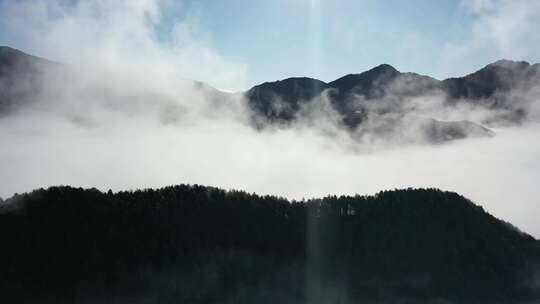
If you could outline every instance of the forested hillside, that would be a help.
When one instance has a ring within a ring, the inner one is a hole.
[[[539,242],[532,237],[497,219],[459,194],[432,189],[412,189],[381,192],[374,196],[340,196],[292,203],[284,199],[200,186],[179,185],[171,187],[114,193],[103,193],[95,189],[56,187],[15,196],[0,204],[0,234],[2,244],[0,255],[0,299],[3,303],[354,303],[363,302],[394,303],[399,299],[405,303],[449,301],[459,303],[533,303],[540,299],[537,271],[540,259]]]

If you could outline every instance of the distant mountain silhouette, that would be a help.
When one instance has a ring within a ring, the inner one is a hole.
[[[45,59],[26,54],[18,50],[8,47],[4,46],[0,46],[0,77],[7,77],[12,75],[10,74],[18,74],[15,72],[37,72],[39,67],[42,65],[50,65],[54,64],[54,63]]]
[[[527,108],[531,100],[526,100],[531,97],[526,94],[539,87],[540,83],[540,64],[531,65],[525,61],[518,62],[506,60],[500,60],[491,64],[476,72],[460,78],[450,78],[443,81],[443,85],[447,94],[450,103],[474,103],[484,108],[492,110],[502,110],[506,111],[505,116],[501,118],[512,123],[518,123],[523,121],[527,116]]]
[[[490,64],[478,71],[460,78],[450,78],[442,81],[448,93],[450,98],[457,99],[486,99],[492,97],[499,92],[507,92],[515,88],[529,85],[532,82],[537,82],[540,78],[538,65],[531,66],[528,62],[518,62],[506,60],[500,60]]]
[[[256,86],[249,90],[246,94],[252,108],[257,113],[272,121],[289,121],[294,119],[294,115],[298,112],[303,102],[309,101],[319,95],[324,90],[328,88],[327,84],[319,80],[305,77],[299,78],[289,78],[281,81],[271,82],[267,82]]]
[[[493,304],[536,303],[540,300],[540,286],[537,278],[540,259],[540,243],[532,237],[497,219],[458,194],[431,189],[412,189],[381,192],[374,196],[335,196],[293,203],[280,198],[199,186],[180,186],[115,193],[64,187],[55,187],[14,196],[0,205],[0,302],[5,303],[280,303],[489,303]]]
[[[37,57],[29,55],[18,50],[0,45],[0,117],[8,114],[19,108],[32,102],[36,94],[43,88],[44,82],[45,72],[55,70],[61,68],[61,65],[51,61]]]
[[[502,101],[506,96],[501,95],[515,89],[527,89],[540,83],[540,64],[531,65],[526,62],[517,62],[506,60],[500,60],[487,66],[476,72],[460,78],[450,78],[442,81],[426,76],[410,73],[401,73],[388,64],[382,64],[368,71],[358,74],[350,74],[328,83],[308,78],[291,78],[276,82],[263,84],[268,95],[272,95],[283,101],[314,98],[325,89],[335,89],[335,93],[331,95],[331,101],[342,114],[347,114],[347,107],[350,102],[360,97],[365,100],[378,100],[383,99],[389,95],[393,98],[401,99],[401,98],[424,95],[429,92],[437,90],[446,95],[448,104],[454,104],[460,102],[474,103],[494,109],[501,107],[509,107]],[[299,96],[291,90],[298,79],[305,79],[317,84],[318,90],[313,91],[311,96]],[[256,86],[247,93],[250,102],[255,110],[270,107],[259,103],[267,103],[273,101],[267,98],[261,98],[251,92],[260,87]],[[489,98],[496,98],[494,102],[488,103]]]
[[[244,93],[255,127],[262,128],[268,124],[287,125],[303,118],[307,109],[315,100],[327,102],[340,118],[343,125],[351,131],[370,132],[376,124],[379,131],[382,124],[393,123],[381,129],[388,130],[405,130],[411,125],[424,127],[417,130],[419,137],[431,142],[440,142],[472,136],[490,136],[494,133],[477,123],[488,125],[496,123],[519,123],[527,119],[527,110],[531,102],[527,94],[540,84],[540,65],[506,60],[500,60],[487,66],[476,72],[460,78],[451,78],[441,81],[430,77],[412,73],[403,73],[388,64],[383,64],[360,74],[350,74],[328,83],[312,78],[298,77],[260,84]],[[54,69],[59,70],[65,66],[6,47],[0,47],[0,115],[7,115],[13,111],[35,100],[36,92],[40,92],[45,78],[50,77],[46,72]],[[479,122],[463,121],[442,121],[416,113],[415,106],[410,104],[412,99],[428,96],[427,100],[434,96],[445,101],[441,106],[454,107],[460,104],[466,104],[494,112],[493,117]],[[202,91],[205,97],[215,102],[216,107],[230,105],[231,100],[238,95],[219,91],[203,83],[194,82],[194,87]],[[69,86],[69,77],[55,76],[59,78]],[[416,117],[417,121],[412,122],[411,117]],[[470,135],[466,130],[474,130]]]
[[[527,107],[530,101],[523,97],[530,90],[540,85],[540,64],[532,65],[525,62],[517,62],[506,60],[500,60],[472,74],[459,78],[452,78],[441,81],[430,77],[412,73],[402,73],[386,63],[359,74],[350,74],[328,83],[309,78],[291,78],[276,82],[262,84],[265,93],[263,97],[259,94],[260,86],[256,86],[246,93],[248,103],[255,114],[256,118],[263,117],[271,123],[289,123],[298,118],[302,106],[319,97],[324,96],[341,116],[344,124],[353,130],[359,127],[364,127],[367,120],[380,119],[383,114],[404,113],[407,102],[416,97],[435,95],[445,100],[444,106],[450,107],[465,103],[478,107],[501,112],[497,119],[506,123],[521,123],[527,116]],[[432,119],[423,119],[418,123],[434,128],[422,129],[422,135],[432,141],[442,141],[468,137],[466,132],[457,132],[461,135],[456,136],[455,129],[468,130],[474,124],[475,136],[490,136],[494,134],[486,128],[468,121],[445,122]],[[297,88],[299,79],[303,81],[305,93],[299,95]],[[494,123],[491,119],[482,123]],[[450,123],[453,128],[446,128]],[[310,90],[305,89],[311,87],[315,88]],[[443,130],[449,130],[448,134]],[[397,124],[396,128],[402,127]]]
[[[366,96],[368,98],[382,98],[381,91],[383,89],[399,76],[401,74],[394,68],[387,64],[382,64],[368,71],[358,74],[350,74],[329,83],[329,87],[335,88],[339,90],[339,96],[345,98],[352,94],[357,94]]]

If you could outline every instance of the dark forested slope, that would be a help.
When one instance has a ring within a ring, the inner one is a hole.
[[[354,303],[361,301],[420,303],[446,300],[461,303],[532,303],[540,299],[537,276],[540,249],[538,241],[490,215],[458,194],[431,189],[425,190],[413,189],[382,192],[374,196],[342,196],[292,203],[284,199],[206,187],[181,185],[154,190],[112,193],[66,187],[55,187],[15,196],[1,204],[0,235],[2,242],[0,253],[0,299],[28,303],[94,302],[121,303],[276,303]]]

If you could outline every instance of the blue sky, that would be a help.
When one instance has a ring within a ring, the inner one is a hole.
[[[214,0],[136,0],[141,3],[160,1],[169,2],[162,7],[160,22],[154,25],[155,37],[166,45],[171,38],[170,34],[175,23],[189,23],[194,35],[227,61],[245,67],[246,76],[245,86],[295,76],[307,76],[329,81],[349,73],[359,73],[382,63],[388,63],[402,71],[411,71],[441,79],[465,75],[501,58],[539,62],[540,54],[537,50],[540,40],[540,1],[534,0],[309,0],[275,0],[269,1],[235,0],[220,1]],[[31,47],[15,30],[6,28],[0,32],[0,43],[40,54],[40,49]],[[0,0],[0,4],[15,3],[15,0]],[[77,0],[55,0],[73,2]]]
[[[473,17],[460,11],[459,2],[454,0],[374,1],[370,0],[358,1],[348,0],[336,1],[284,0],[262,1],[230,0],[226,1],[188,1],[165,16],[170,19],[194,18],[198,21],[201,28],[208,33],[212,44],[225,58],[248,64],[250,77],[255,83],[294,76],[308,76],[330,81],[345,74],[360,72],[382,63],[388,63],[403,71],[413,71],[441,78],[466,73],[488,61],[482,60],[471,68],[468,62],[451,70],[443,70],[438,66],[440,47],[448,42],[458,43],[468,35],[467,28]]]
[[[498,50],[494,42],[486,41],[474,29],[485,30],[482,26],[503,14],[502,9],[519,10],[507,1],[489,0],[384,0],[284,0],[262,1],[239,0],[217,1],[199,1],[189,0],[165,14],[168,19],[192,18],[198,20],[200,27],[208,33],[212,44],[225,58],[247,64],[251,83],[257,83],[294,76],[308,76],[330,81],[348,73],[357,73],[382,63],[388,63],[403,71],[412,71],[441,79],[465,75],[501,58],[538,62],[540,57],[536,51],[514,52],[510,50]],[[537,48],[533,45],[527,46],[527,41],[522,41],[523,48]],[[528,1],[516,0],[524,3],[523,9],[527,9]],[[535,22],[530,29],[540,31]],[[471,3],[478,6],[476,10],[469,7]],[[464,54],[454,55],[456,48]],[[494,3],[495,8],[488,8],[489,3]],[[518,14],[514,18],[526,17]],[[516,21],[508,19],[510,25]]]

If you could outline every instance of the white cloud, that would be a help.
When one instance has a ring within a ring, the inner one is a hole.
[[[84,66],[130,70],[135,73],[143,73],[149,71],[157,71],[168,73],[163,77],[182,77],[204,81],[214,86],[235,90],[245,89],[247,81],[247,69],[245,65],[228,61],[211,48],[211,44],[196,23],[196,19],[183,20],[175,24],[169,29],[159,28],[166,33],[169,39],[162,41],[158,39],[158,28],[161,24],[161,10],[167,7],[167,2],[156,0],[130,0],[107,1],[97,0],[81,1],[71,4],[67,1],[32,0],[6,1],[0,9],[0,23],[10,30],[17,33],[20,40],[38,55],[54,58],[80,66]]]
[[[531,60],[536,62],[540,61],[540,51],[538,47],[540,43],[540,2],[536,0],[463,0],[460,7],[463,12],[473,18],[469,39],[458,43],[450,43],[445,46],[442,53],[442,60],[447,60],[449,65],[458,63],[468,57],[481,58],[504,58],[518,60]]]

